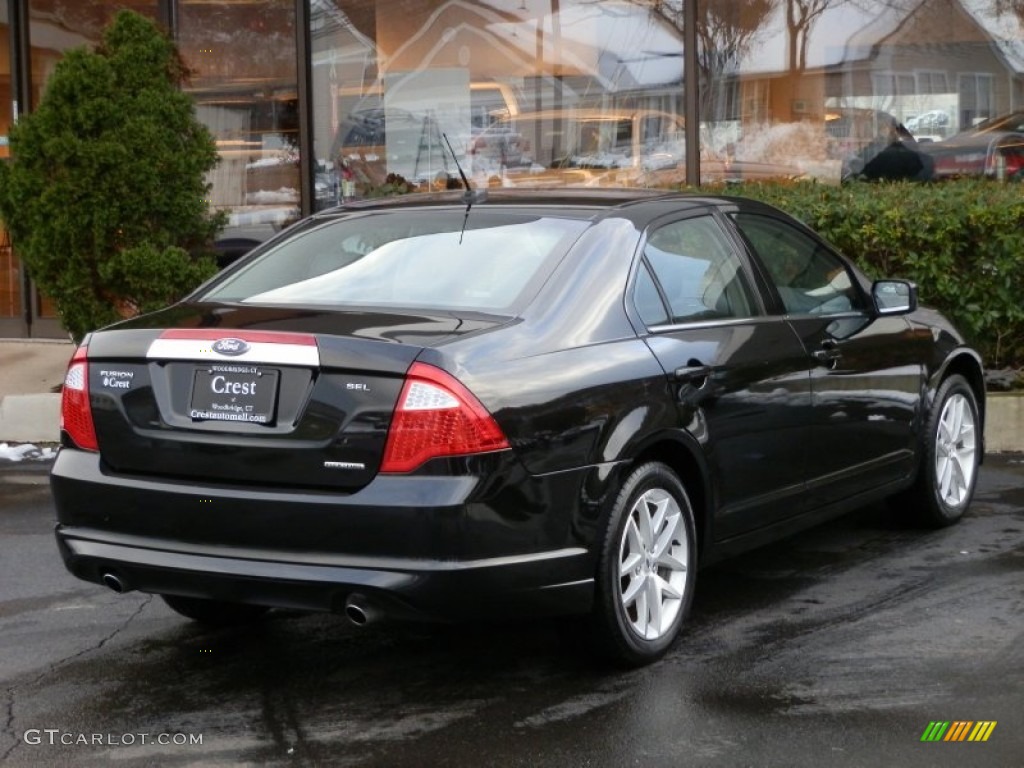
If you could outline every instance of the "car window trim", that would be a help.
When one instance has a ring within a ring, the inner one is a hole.
[[[654,326],[647,326],[648,332],[652,335],[657,335],[689,330],[749,325],[755,324],[778,323],[786,320],[786,318],[778,315],[760,315],[741,318],[724,318],[706,319],[689,322],[668,324],[661,324]],[[825,317],[825,315],[818,315],[815,317]]]
[[[792,318],[801,319],[809,318],[816,319],[853,319],[866,318],[871,315],[867,310],[853,309],[846,309],[835,312],[788,312],[779,316],[788,319]]]

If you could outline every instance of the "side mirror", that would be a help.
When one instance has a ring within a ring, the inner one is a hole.
[[[883,316],[905,314],[912,312],[917,309],[918,304],[916,284],[903,280],[877,280],[872,287],[872,298],[878,315]]]

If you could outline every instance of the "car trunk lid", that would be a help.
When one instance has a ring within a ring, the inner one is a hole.
[[[337,324],[349,331],[344,336],[298,330],[304,323],[263,323],[263,327],[180,327],[150,330],[129,328],[96,333],[88,340],[89,392],[98,443],[104,463],[114,471],[206,481],[294,487],[355,490],[367,484],[379,469],[395,405],[407,370],[426,345],[393,340],[416,324],[432,343],[501,324],[499,320],[393,315],[372,315],[359,324],[351,316]],[[287,326],[289,330],[270,329],[266,325]]]

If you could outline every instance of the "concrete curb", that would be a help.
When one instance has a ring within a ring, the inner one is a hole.
[[[59,441],[61,394],[24,394],[22,395],[6,395],[0,402],[0,441],[28,443],[54,443]]]
[[[1024,394],[1005,392],[1007,393],[989,393],[986,397],[985,435],[987,452],[1017,452],[1024,451]]]
[[[67,340],[51,339],[0,339],[0,442],[36,443],[43,442],[54,443],[59,440],[60,397],[59,390],[75,346]]]

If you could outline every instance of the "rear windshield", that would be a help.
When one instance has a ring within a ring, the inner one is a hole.
[[[367,306],[395,306],[505,313],[517,307],[549,274],[554,265],[586,227],[588,222],[572,219],[472,209],[463,231],[464,210],[434,210],[424,211],[393,211],[358,214],[326,221],[316,221],[212,286],[201,298],[208,300],[283,305]]]

